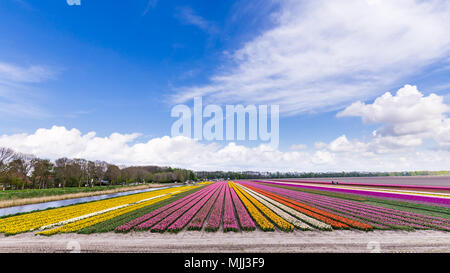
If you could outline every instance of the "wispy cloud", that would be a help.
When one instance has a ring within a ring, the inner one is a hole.
[[[27,67],[15,65],[10,63],[0,62],[0,81],[7,81],[23,83],[27,83],[40,82],[51,78],[55,75],[54,71],[53,71],[48,68],[44,66],[35,65],[31,65]]]
[[[209,21],[197,14],[195,12],[192,8],[188,7],[178,7],[175,15],[182,23],[195,26],[206,32],[210,34],[213,34],[218,32],[218,28],[217,27],[214,23]]]
[[[442,0],[426,1],[407,0],[397,1],[363,1],[359,0],[337,1],[319,0],[315,1],[282,1],[280,10],[271,16],[276,22],[276,26],[248,42],[241,48],[231,54],[232,65],[225,65],[210,78],[210,82],[205,85],[179,87],[174,97],[175,103],[190,100],[195,96],[204,96],[209,100],[218,103],[278,104],[282,113],[291,115],[307,112],[334,111],[355,100],[363,100],[375,97],[386,90],[404,83],[405,79],[421,71],[434,62],[447,59],[450,55],[450,37],[447,32],[450,27],[450,2]],[[208,24],[198,19],[197,25],[207,29]]]
[[[155,8],[158,2],[158,0],[149,0],[147,3],[146,7],[142,15],[143,16],[145,16],[151,9]]]
[[[27,1],[23,0],[15,0],[13,1],[22,7],[28,10],[32,10],[33,8]]]
[[[10,63],[0,62],[0,109],[1,117],[25,117],[40,118],[48,115],[47,111],[38,106],[35,101],[37,89],[32,84],[40,83],[49,79],[53,79],[57,73],[56,71],[45,66],[38,65],[22,66]]]

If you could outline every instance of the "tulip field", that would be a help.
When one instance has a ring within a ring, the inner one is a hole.
[[[57,208],[9,216],[0,218],[0,233],[11,235],[27,232],[33,232],[37,235],[52,235],[62,233],[82,233],[86,234],[104,232],[128,233],[145,231],[155,233],[189,231],[222,232],[250,232],[256,230],[271,232],[314,231],[330,231],[343,229],[369,232],[375,230],[431,230],[450,231],[450,209],[447,189],[442,188],[432,191],[397,190],[393,189],[387,191],[383,188],[356,189],[354,185],[348,186],[352,188],[320,186],[301,183],[277,181],[219,181],[157,190]],[[399,196],[396,200],[392,194]]]

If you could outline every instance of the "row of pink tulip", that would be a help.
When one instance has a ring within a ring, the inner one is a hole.
[[[156,225],[150,230],[153,232],[163,232],[166,228],[170,232],[178,232],[184,228],[199,211],[212,197],[216,192],[220,191],[221,188],[223,188],[221,184],[217,183],[216,189],[203,196],[199,201],[190,208],[183,208],[176,212],[171,215]]]
[[[239,228],[236,219],[234,211],[233,200],[232,201],[230,190],[231,190],[227,182],[225,192],[225,199],[223,219],[223,227],[225,232],[230,231],[238,231]]]
[[[148,220],[142,223],[135,227],[135,229],[142,230],[150,229],[153,232],[162,232],[173,222],[184,213],[207,196],[209,197],[216,191],[218,184],[214,184],[208,187],[208,192],[204,192],[193,199],[189,201],[177,205],[178,208],[174,210],[172,209],[167,212],[164,212],[155,217]]]
[[[255,223],[240,199],[237,195],[233,188],[230,187],[230,191],[232,199],[234,204],[241,229],[247,231],[251,231],[256,229],[256,227]]]
[[[348,200],[303,192],[297,190],[293,190],[266,185],[258,183],[244,182],[244,184],[248,184],[271,192],[285,196],[293,200],[306,203],[312,206],[320,208],[334,213],[338,213],[346,217],[354,217],[365,220],[369,224],[377,228],[384,229],[388,228],[421,229],[428,229],[430,228],[442,230],[450,230],[448,226],[448,219],[429,216],[376,206]]]
[[[225,193],[225,191],[226,187],[222,187],[219,196],[214,205],[212,209],[205,228],[206,231],[216,231],[219,229],[222,216],[223,204]],[[227,182],[221,182],[224,184]]]
[[[159,219],[163,219],[167,215],[179,208],[184,204],[210,190],[211,185],[205,188],[198,191],[166,205],[162,207],[144,215],[119,226],[114,230],[117,232],[127,232],[131,230],[140,224],[144,222],[157,216]]]
[[[201,230],[205,221],[215,202],[215,201],[221,192],[219,188],[214,194],[198,212],[188,225],[188,229],[191,230]],[[223,189],[224,185],[223,183],[222,187]]]

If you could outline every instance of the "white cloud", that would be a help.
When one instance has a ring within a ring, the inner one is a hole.
[[[52,78],[56,75],[56,71],[45,66],[33,65],[27,67],[4,62],[0,62],[0,118],[11,117],[30,117],[37,118],[47,116],[48,114],[46,110],[40,108],[37,104],[37,88],[31,85],[33,83],[39,83]]]
[[[0,147],[8,147],[23,153],[30,153],[44,158],[55,159],[60,157],[81,158],[92,160],[102,160],[120,165],[156,165],[188,168],[196,170],[246,170],[269,171],[350,171],[354,170],[375,171],[416,170],[431,170],[448,169],[448,163],[450,159],[450,151],[430,151],[420,152],[412,151],[382,154],[359,152],[348,149],[344,157],[342,149],[329,149],[327,147],[310,152],[302,151],[289,151],[285,152],[274,149],[266,145],[251,148],[231,143],[224,146],[216,143],[206,144],[184,137],[161,137],[139,142],[137,138],[141,135],[136,133],[128,134],[114,133],[106,137],[98,137],[94,131],[83,134],[77,129],[68,130],[64,127],[53,126],[49,129],[39,129],[31,134],[0,135]],[[347,140],[344,135],[339,141],[344,144],[355,143]]]
[[[183,23],[196,26],[204,31],[209,33],[212,34],[218,32],[217,28],[215,24],[196,14],[194,10],[192,8],[188,7],[179,7],[176,15]]]
[[[432,94],[425,96],[418,90],[416,86],[406,85],[402,88],[394,95],[388,92],[378,98],[371,104],[366,104],[359,101],[352,104],[337,114],[337,117],[345,117],[352,116],[361,117],[364,123],[368,123],[381,124],[382,126],[373,132],[374,140],[366,147],[372,150],[384,150],[400,148],[420,146],[424,139],[434,139],[439,146],[450,146],[450,120],[446,115],[450,110],[450,106],[446,105],[442,96]]]
[[[364,151],[366,148],[366,144],[360,142],[356,140],[354,140],[350,142],[345,135],[343,135],[337,138],[328,145],[327,146],[328,149],[333,152],[348,152],[355,153]]]
[[[336,1],[321,0],[311,1],[292,1],[281,1],[281,10],[272,16],[275,20],[275,26],[246,44],[240,49],[231,54],[234,65],[223,68],[212,77],[209,84],[198,86],[180,88],[174,99],[178,102],[186,101],[195,96],[203,95],[216,102],[227,103],[243,102],[250,104],[279,104],[282,112],[289,114],[312,111],[328,111],[337,109],[347,103],[359,99],[366,99],[378,94],[380,90],[387,88],[433,63],[449,56],[450,40],[448,33],[450,26],[450,2],[443,0],[422,1],[416,0],[382,1],[366,1],[358,0]]]
[[[334,161],[334,154],[331,153],[327,151],[317,151],[313,154],[312,158],[312,162],[315,164],[320,164],[333,163]]]
[[[71,6],[76,5],[76,6],[80,6],[81,4],[81,0],[66,0],[67,4]]]
[[[295,144],[290,146],[290,150],[303,150],[307,149],[307,145],[303,144]]]
[[[31,83],[40,82],[47,79],[51,78],[55,74],[51,70],[44,66],[32,65],[27,67],[23,67],[15,65],[8,63],[0,62],[0,84],[3,82],[12,82]]]
[[[147,3],[147,5],[142,15],[143,16],[145,16],[151,9],[155,8],[158,2],[158,0],[149,0]]]

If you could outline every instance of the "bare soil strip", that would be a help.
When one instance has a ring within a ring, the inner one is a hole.
[[[226,232],[183,231],[177,234],[170,233],[132,232],[127,234],[105,233],[85,235],[77,234],[60,234],[49,237],[35,235],[31,233],[27,233],[6,237],[0,234],[0,252],[135,252],[174,253],[179,252],[190,253],[213,252],[226,252],[230,253],[243,252],[321,252],[330,253],[334,252],[347,253],[356,252],[360,253],[375,252],[395,253],[416,252],[441,252],[450,253],[450,234],[446,232],[428,230],[411,232],[401,231],[377,231],[369,232],[344,230],[331,232],[315,231],[295,231],[290,233],[278,232],[263,232],[258,230],[251,232]]]

